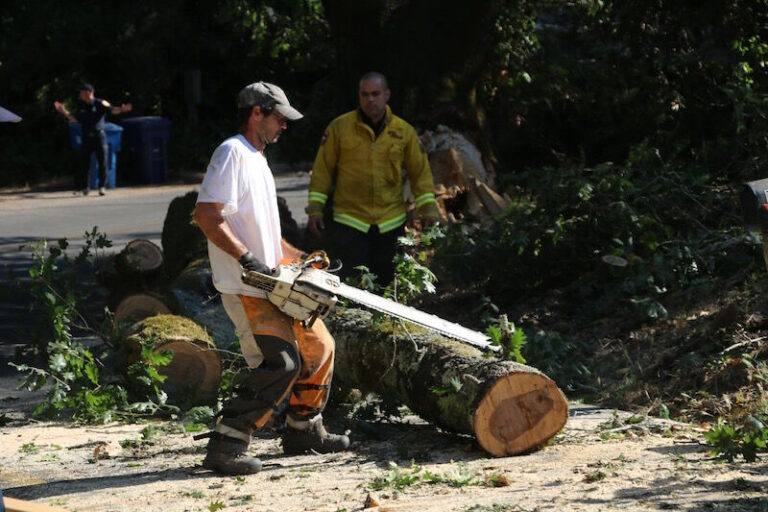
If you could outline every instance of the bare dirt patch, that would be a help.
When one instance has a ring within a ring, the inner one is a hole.
[[[362,510],[370,492],[377,498],[380,510],[458,511],[611,510],[704,510],[753,511],[768,509],[768,466],[764,457],[752,464],[713,461],[695,428],[669,421],[637,418],[629,422],[630,414],[573,404],[568,425],[548,446],[522,457],[492,458],[480,451],[472,438],[444,433],[414,418],[388,421],[346,423],[341,414],[328,411],[328,420],[336,431],[351,426],[352,450],[346,454],[283,456],[278,433],[266,430],[254,438],[250,451],[264,460],[265,468],[260,474],[244,477],[222,477],[201,468],[205,442],[193,442],[192,435],[169,423],[113,424],[93,427],[31,420],[28,413],[36,395],[13,390],[8,377],[0,389],[0,462],[0,485],[6,496],[54,505],[70,510],[109,511],[137,510],[188,511],[198,510],[337,511]]]

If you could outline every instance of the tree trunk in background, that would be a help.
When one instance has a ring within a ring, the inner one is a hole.
[[[190,262],[198,258],[207,256],[207,243],[203,234],[192,218],[198,195],[197,191],[191,191],[184,195],[174,198],[170,203],[164,221],[161,240],[166,262],[166,273],[171,280],[178,276]]]
[[[520,364],[487,357],[473,347],[430,333],[413,333],[410,338],[400,327],[392,333],[388,318],[374,325],[370,313],[353,308],[330,314],[325,322],[337,342],[335,378],[350,387],[376,392],[390,400],[403,403],[424,419],[448,430],[475,435],[483,449],[495,456],[513,455],[532,450],[548,441],[565,425],[568,415],[568,406],[563,394],[554,382],[536,369]]]

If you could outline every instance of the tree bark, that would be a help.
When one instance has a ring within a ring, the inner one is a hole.
[[[207,254],[207,248],[206,239],[192,218],[198,195],[197,191],[191,191],[184,195],[176,197],[170,202],[164,222],[161,237],[161,241],[166,261],[166,270],[169,279],[173,279],[192,261]]]
[[[179,275],[170,286],[166,294],[168,305],[174,313],[187,317],[206,328],[218,348],[227,349],[237,338],[233,325],[222,305],[219,292],[213,287],[210,265],[207,258],[201,258],[190,263]]]
[[[495,456],[515,455],[535,449],[554,436],[565,425],[568,415],[567,403],[562,393],[554,382],[536,369],[522,364],[487,357],[473,347],[409,326],[410,336],[400,325],[393,330],[389,318],[374,324],[370,313],[354,309],[347,309],[331,315],[325,320],[337,343],[335,378],[347,386],[375,392],[406,405],[418,415],[440,427],[461,433],[474,434],[483,449]]]

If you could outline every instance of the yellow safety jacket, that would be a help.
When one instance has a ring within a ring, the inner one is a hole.
[[[406,209],[404,203],[402,169],[406,170],[416,205],[422,217],[438,218],[439,214],[435,198],[432,174],[426,154],[421,148],[414,128],[404,120],[394,115],[387,105],[385,117],[385,125],[378,137],[363,120],[358,110],[339,116],[330,123],[324,135],[313,166],[309,190],[309,201],[306,211],[311,216],[320,216],[333,186],[334,174],[336,179],[333,201],[334,221],[367,233],[372,225],[377,225],[382,234],[402,226],[406,221]]]

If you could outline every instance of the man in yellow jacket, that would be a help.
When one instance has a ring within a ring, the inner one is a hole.
[[[405,169],[416,206],[424,224],[431,225],[439,218],[431,170],[425,153],[420,147],[418,137],[413,127],[401,118],[393,115],[388,105],[390,94],[386,78],[380,73],[371,72],[364,75],[359,81],[359,108],[338,117],[331,122],[324,134],[312,169],[307,210],[309,231],[316,236],[326,227],[323,218],[323,208],[332,192],[333,218],[332,240],[334,255],[343,261],[342,277],[353,275],[355,266],[364,265],[377,275],[379,284],[386,285],[392,281],[394,273],[393,259],[397,251],[397,238],[403,235],[406,221],[406,210],[403,192],[403,169]]]

